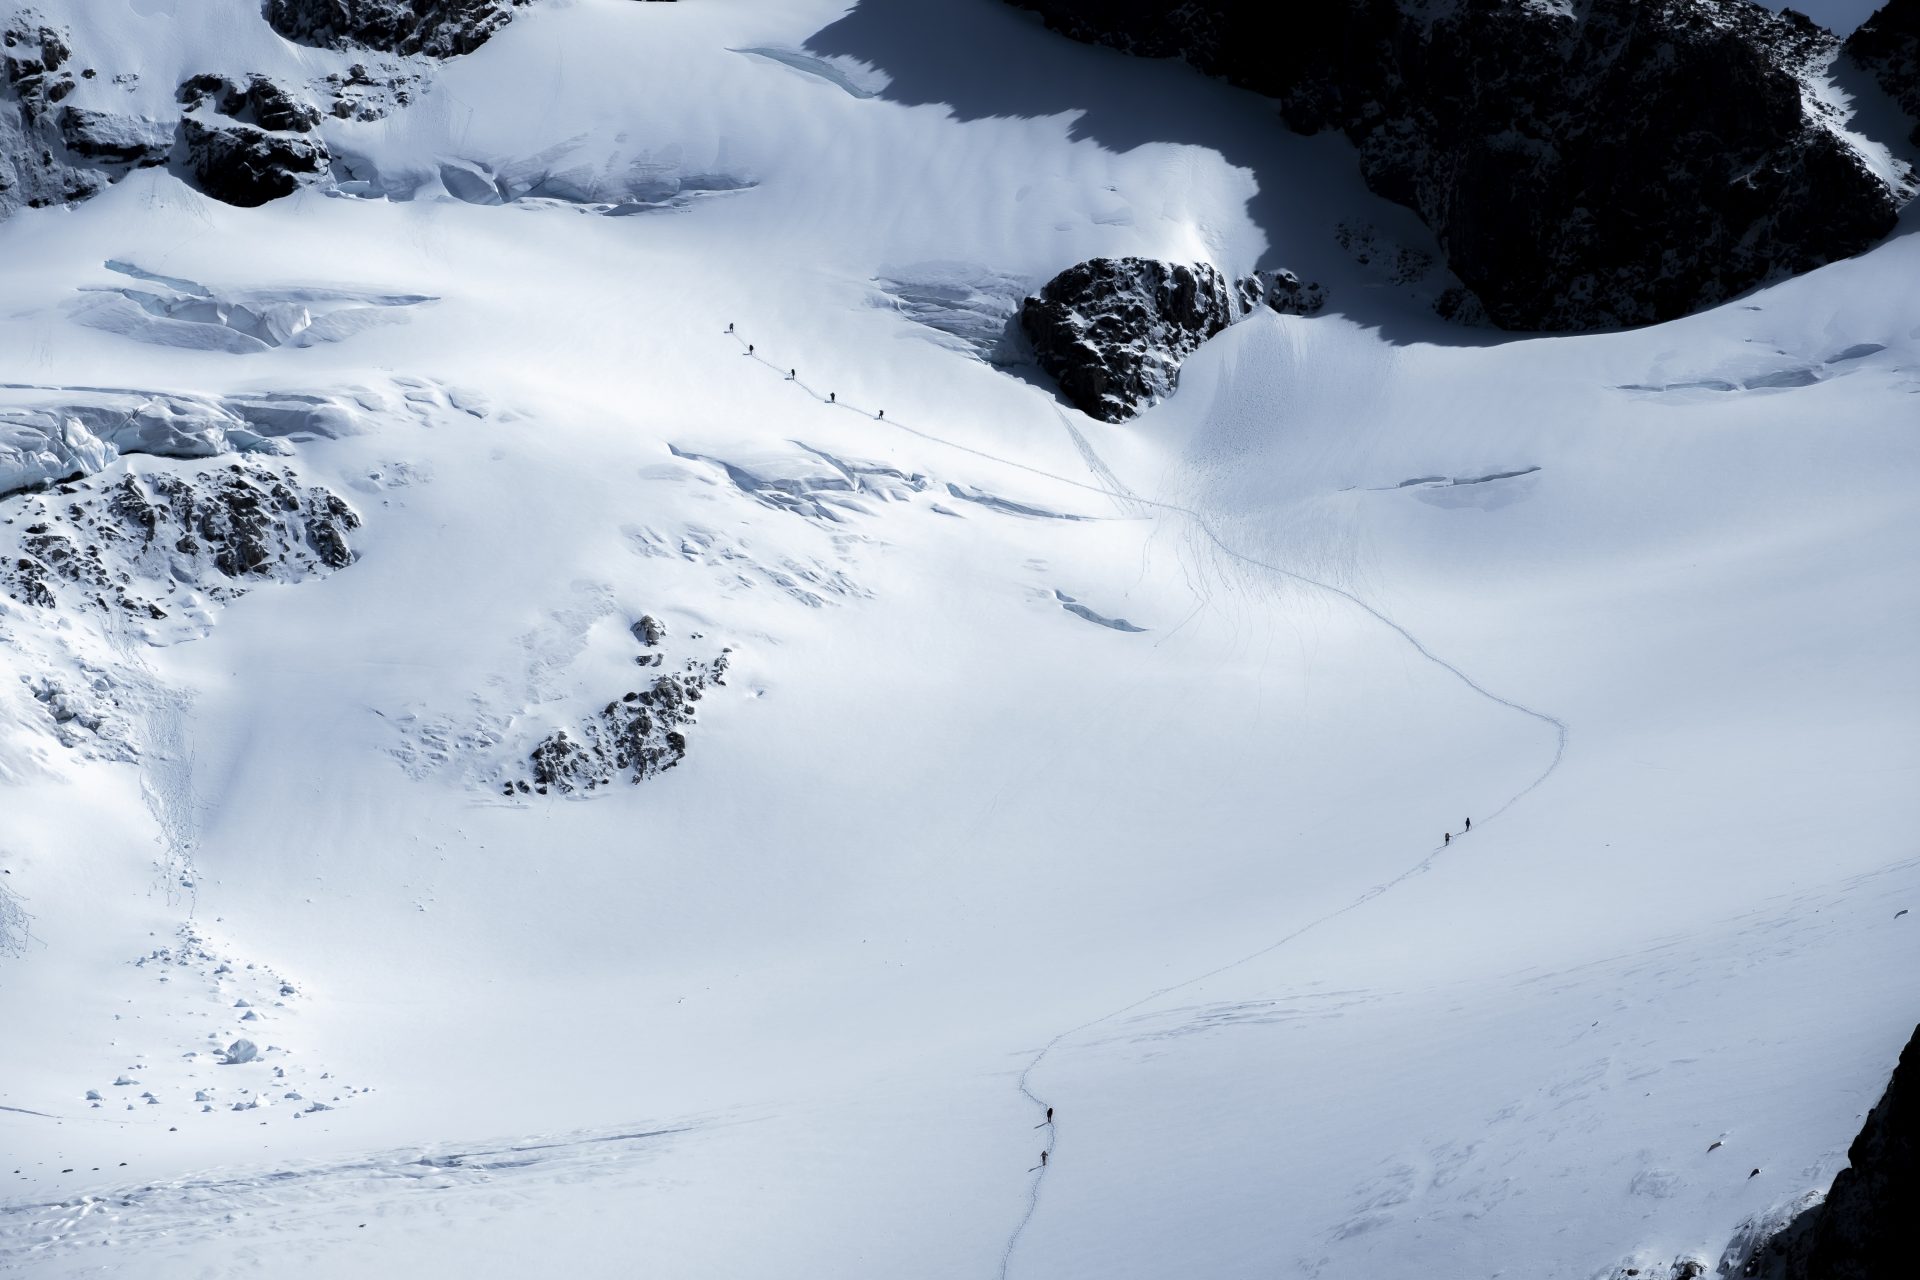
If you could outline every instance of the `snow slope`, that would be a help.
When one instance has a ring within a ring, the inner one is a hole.
[[[1920,347],[1914,236],[1707,314],[1636,333],[1518,341],[1444,326],[1338,245],[1343,221],[1415,245],[1409,216],[1370,198],[1335,142],[1278,136],[1259,103],[1182,72],[1068,44],[990,0],[917,0],[938,55],[898,46],[899,4],[579,2],[536,6],[388,120],[325,125],[350,182],[242,212],[146,171],[75,209],[27,212],[0,226],[9,405],[99,386],[217,398],[302,393],[345,406],[350,429],[295,432],[275,459],[357,510],[356,563],[319,580],[266,582],[209,614],[206,636],[155,646],[129,627],[0,601],[0,879],[32,924],[0,978],[0,1269],[33,1274],[939,1276],[1588,1275],[1719,1252],[1744,1218],[1826,1186],[1916,1017],[1916,906],[1915,413]],[[1118,253],[1296,270],[1330,286],[1326,316],[1250,318],[1188,359],[1177,396],[1123,427],[1090,421],[924,324],[887,284],[938,282],[976,311],[1087,256]],[[128,284],[109,261],[218,291],[428,298],[330,342],[179,345],[84,323],[91,291]],[[593,795],[520,793],[530,749],[667,671],[726,652],[676,769]],[[169,77],[210,69],[320,75],[341,59],[278,43],[242,1],[120,0],[63,11],[87,56]],[[97,704],[105,734],[54,725],[36,680]],[[60,501],[0,498],[10,538]],[[124,458],[104,466],[195,471],[205,460]],[[656,651],[629,632],[643,614],[666,626]]]

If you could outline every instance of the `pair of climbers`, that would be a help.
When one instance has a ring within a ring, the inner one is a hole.
[[[1043,1149],[1040,1154],[1040,1163],[1029,1171],[1044,1170],[1048,1167],[1050,1155],[1050,1149]],[[1054,1120],[1054,1110],[1053,1106],[1047,1106],[1045,1118],[1041,1125],[1036,1127],[1051,1127]]]
[[[1449,846],[1451,841],[1452,834],[1450,831],[1443,834],[1443,847]],[[1471,831],[1471,818],[1467,817],[1464,822],[1463,835]]]

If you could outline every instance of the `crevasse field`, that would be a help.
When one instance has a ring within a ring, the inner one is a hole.
[[[385,121],[325,124],[342,186],[242,211],[148,170],[76,208],[23,212],[0,229],[0,403],[72,388],[328,396],[340,411],[273,462],[353,504],[357,564],[148,627],[0,601],[0,870],[29,931],[0,963],[0,1270],[29,1275],[376,1277],[1576,1277],[1721,1250],[1742,1222],[1825,1188],[1915,1021],[1919,890],[1920,239],[1911,236],[1704,314],[1637,332],[1533,340],[1439,323],[1419,291],[1335,242],[1342,221],[1431,254],[1412,215],[1366,194],[1344,142],[1287,136],[1264,104],[1184,70],[1073,45],[989,0],[761,0],[669,5],[580,0],[535,6]],[[1129,253],[1321,280],[1332,301],[1322,317],[1251,316],[1188,360],[1176,396],[1121,427],[1064,408],[1038,373],[978,356],[1021,293],[1086,256]],[[631,624],[656,617],[669,669],[727,654],[674,770],[586,795],[502,794],[534,743],[643,684]],[[141,86],[81,85],[127,109],[205,69],[309,79],[353,60],[276,39],[248,0],[105,0],[63,14],[88,52],[143,68]],[[241,343],[185,300],[298,289],[333,340]],[[124,758],[61,744],[34,689],[49,672],[111,704]],[[0,499],[0,552],[61,496]],[[523,176],[521,199],[475,204],[471,173]],[[107,473],[186,471],[192,462],[130,454]]]

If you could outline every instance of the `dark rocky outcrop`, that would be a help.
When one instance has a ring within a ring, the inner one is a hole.
[[[1722,1273],[1776,1280],[1887,1280],[1911,1274],[1914,1268],[1911,1234],[1920,1205],[1920,1031],[1918,1027],[1900,1057],[1886,1089],[1848,1150],[1849,1165],[1837,1175],[1824,1201],[1802,1212],[1784,1228],[1752,1248],[1737,1242],[1721,1265]]]
[[[537,744],[529,756],[530,776],[502,783],[503,795],[590,792],[624,779],[637,784],[676,766],[687,752],[686,727],[694,723],[696,706],[709,686],[724,686],[729,654],[724,650],[710,662],[688,661],[683,671],[657,677],[647,689],[628,692],[582,723],[575,734],[560,729]]]
[[[1340,129],[1358,149],[1362,173],[1373,191],[1415,209],[1436,233],[1451,267],[1497,325],[1515,330],[1580,330],[1657,322],[1717,303],[1756,285],[1859,252],[1892,229],[1899,199],[1844,142],[1810,115],[1802,100],[1802,78],[1835,52],[1836,39],[1795,11],[1776,14],[1746,0],[1585,0],[1564,8],[1521,0],[1338,0],[1280,8],[1255,0],[1016,0],[1068,35],[1151,56],[1181,56],[1203,71],[1276,98],[1284,123],[1301,133]]]
[[[264,581],[298,582],[348,567],[356,557],[349,538],[361,519],[344,500],[324,487],[301,485],[291,472],[248,463],[234,463],[186,473],[160,470],[91,478],[25,497],[7,519],[26,518],[12,549],[0,561],[0,590],[22,606],[102,611],[143,624],[159,623],[179,612],[193,618],[204,612],[203,600],[229,601]]]
[[[272,132],[246,124],[206,122],[187,115],[180,124],[181,163],[199,189],[221,202],[243,207],[255,207],[292,194],[306,179],[328,171],[331,155],[319,139]]]
[[[1312,314],[1324,305],[1325,295],[1318,284],[1303,284],[1290,272],[1263,273],[1232,284],[1213,267],[1130,257],[1090,259],[1062,271],[1023,303],[1019,320],[1040,365],[1055,379],[1066,398],[1090,416],[1111,423],[1125,420],[1173,392],[1182,360],[1201,344],[1258,305],[1293,314]]]
[[[363,47],[398,54],[417,54],[445,58],[472,52],[512,19],[513,11],[532,0],[266,0],[262,12],[273,29],[286,39],[311,46],[329,48]]]
[[[1920,147],[1920,0],[1890,0],[1849,37],[1844,47],[1848,57],[1875,77],[1883,90],[1916,122],[1909,141]]]

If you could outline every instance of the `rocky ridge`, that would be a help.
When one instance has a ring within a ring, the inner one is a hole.
[[[1019,319],[1039,364],[1055,379],[1065,397],[1088,415],[1107,422],[1122,422],[1173,392],[1183,358],[1228,325],[1262,305],[1284,314],[1313,315],[1325,305],[1326,293],[1317,283],[1303,283],[1289,271],[1262,272],[1233,283],[1210,265],[1169,263],[1137,257],[1088,259],[1061,272],[1023,303]]]
[[[1874,77],[1880,86],[1915,123],[1908,141],[1920,148],[1920,0],[1890,0],[1849,37],[1844,46],[1846,54]]]
[[[1303,134],[1338,129],[1357,147],[1362,174],[1374,192],[1415,209],[1435,232],[1451,268],[1500,327],[1524,331],[1605,329],[1667,320],[1867,248],[1892,229],[1901,198],[1807,104],[1809,85],[1839,50],[1836,38],[1793,10],[1777,14],[1745,0],[1594,0],[1576,7],[1501,0],[1442,5],[1416,0],[1341,0],[1289,9],[1283,19],[1251,0],[1012,0],[1070,36],[1153,57],[1183,57],[1198,69],[1275,98],[1284,124]]]

